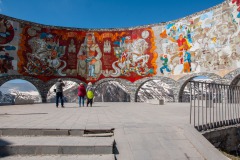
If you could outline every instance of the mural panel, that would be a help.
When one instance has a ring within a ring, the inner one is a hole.
[[[17,71],[17,54],[19,39],[19,34],[21,31],[20,27],[18,22],[13,21],[0,18],[0,76],[13,75],[14,73],[14,75],[18,74]]]
[[[154,53],[154,40],[153,31],[149,28],[139,29],[131,31],[113,31],[99,32],[73,31],[27,26],[23,26],[22,38],[20,44],[21,48],[19,51],[20,62],[19,63],[19,73],[23,75],[28,75],[35,76],[41,79],[48,79],[60,76],[65,76],[78,78],[84,81],[96,81],[102,78],[109,77],[117,77],[134,81],[143,77],[156,75],[156,65],[154,59],[156,59],[156,53]]]
[[[215,9],[193,17],[188,17],[176,22],[169,23],[163,26],[157,26],[153,27],[156,38],[157,51],[159,57],[157,62],[158,66],[158,75],[170,76],[175,75],[183,75],[188,73],[205,72],[221,72],[221,70],[229,70],[237,68],[240,66],[240,48],[239,44],[240,40],[239,33],[239,15],[236,11],[236,6],[232,3],[224,3],[216,9]]]
[[[76,29],[64,28],[34,24],[29,22],[17,21],[1,15],[0,22],[0,76],[15,75],[22,75],[31,76],[46,81],[54,78],[63,77],[76,78],[86,82],[95,82],[104,78],[120,78],[128,80],[132,82],[145,77],[158,76],[167,76],[176,79],[187,74],[202,72],[213,72],[221,76],[235,69],[240,67],[240,8],[239,0],[233,0],[224,2],[218,6],[198,14],[184,18],[180,20],[157,25],[153,25],[153,27],[140,27],[125,29]]]

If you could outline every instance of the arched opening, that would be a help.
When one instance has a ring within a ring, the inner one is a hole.
[[[4,83],[0,88],[0,104],[25,104],[40,103],[42,100],[38,90],[37,89],[33,84],[25,80],[19,79],[13,79],[15,80],[10,80]]]
[[[63,80],[63,82],[65,85],[63,88],[63,92],[64,102],[73,103],[73,102],[77,102],[78,98],[78,94],[77,96],[78,90],[77,91],[79,84],[73,81],[67,80]],[[47,97],[47,102],[50,103],[55,103],[56,101],[56,93],[54,92],[55,86],[55,84],[53,85],[52,86],[48,92]]]
[[[240,75],[237,75],[232,81],[230,85],[235,85],[240,86]]]
[[[95,90],[95,94],[94,101],[97,102],[130,102],[130,95],[127,90],[125,86],[120,83],[116,81],[108,81],[101,83],[97,86],[96,86]]]
[[[174,94],[172,86],[169,85],[171,84],[168,84],[161,80],[151,80],[146,82],[141,86],[140,87],[136,93],[136,101],[139,102],[146,102],[150,100],[157,99],[164,99],[165,102],[174,102]]]
[[[197,77],[193,77],[189,79],[183,84],[179,93],[179,102],[190,102],[190,85],[189,81],[203,82],[210,83],[215,83],[213,82],[215,81],[210,78],[206,76],[195,76]],[[197,93],[201,92],[201,86],[200,88],[196,87],[195,88],[195,92]]]

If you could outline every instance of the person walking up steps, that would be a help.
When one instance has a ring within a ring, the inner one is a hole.
[[[91,108],[92,106],[94,95],[94,90],[92,86],[92,84],[93,83],[89,82],[86,91],[87,89],[87,108],[90,103]]]
[[[84,99],[86,94],[86,90],[84,84],[82,83],[81,82],[78,88],[78,95],[79,103],[79,107],[81,107],[81,103],[84,108]]]
[[[58,109],[59,99],[60,98],[61,103],[61,107],[64,108],[63,93],[63,86],[65,86],[65,85],[61,79],[58,79],[58,81],[55,85],[56,89],[56,106]]]

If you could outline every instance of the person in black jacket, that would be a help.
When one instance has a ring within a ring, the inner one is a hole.
[[[61,103],[61,107],[64,108],[63,93],[63,86],[65,86],[65,85],[61,79],[58,79],[58,82],[55,84],[56,88],[56,106],[58,109],[58,105],[59,99],[60,98]]]

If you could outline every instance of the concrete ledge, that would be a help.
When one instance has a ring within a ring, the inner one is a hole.
[[[164,99],[149,99],[148,98],[147,103],[157,105],[164,105],[165,103]]]
[[[92,133],[97,135],[98,134],[105,134],[112,133],[113,136],[113,131],[112,129],[94,130],[76,129],[38,129],[20,128],[1,128],[0,131],[0,135],[5,136],[82,136],[87,133]]]
[[[65,136],[70,135],[68,130],[41,130],[43,131],[43,135],[52,136],[50,135],[54,136],[57,135],[61,136]]]
[[[97,134],[84,134],[83,137],[111,137],[115,134],[111,133],[101,133]]]
[[[22,128],[0,128],[0,136],[84,136],[89,135],[89,137],[100,137],[113,136],[114,134],[114,129],[96,129],[89,130],[83,129],[40,129]]]
[[[83,136],[84,132],[84,130],[78,130],[74,129],[76,130],[69,130],[69,134],[73,136]]]
[[[189,126],[184,126],[184,130],[186,137],[190,140],[192,144],[199,152],[205,159],[210,160],[229,160],[229,158],[228,158],[224,155],[211,144],[208,140],[203,137],[201,133],[200,133],[196,130],[191,127],[193,126],[187,125]]]

